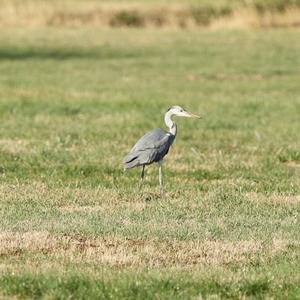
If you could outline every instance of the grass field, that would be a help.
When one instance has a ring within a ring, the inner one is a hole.
[[[300,299],[300,121],[300,49],[299,30],[221,31],[210,32],[192,31],[110,29],[99,31],[91,29],[15,29],[0,29],[0,231],[0,297],[48,299],[199,299],[203,298],[278,299]],[[165,162],[166,199],[159,199],[157,165],[147,168],[145,185],[141,192],[136,192],[140,169],[123,173],[121,159],[141,135],[152,128],[163,126],[164,111],[173,104],[182,105],[191,112],[205,116],[204,120],[177,119],[179,134]]]

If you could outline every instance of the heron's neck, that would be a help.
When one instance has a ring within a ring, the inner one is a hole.
[[[165,115],[165,118],[164,119],[166,124],[169,129],[169,131],[172,135],[176,136],[177,131],[177,127],[176,125],[171,118],[173,114],[172,113],[171,111],[167,111]]]

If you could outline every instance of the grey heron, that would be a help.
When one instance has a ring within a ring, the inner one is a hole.
[[[196,118],[200,119],[201,117],[185,111],[182,107],[178,106],[173,106],[169,108],[165,114],[164,120],[166,125],[169,129],[169,131],[165,131],[164,129],[160,128],[155,129],[147,133],[138,140],[129,153],[129,154],[124,157],[123,162],[125,169],[130,169],[135,167],[142,166],[141,177],[141,184],[143,182],[145,166],[153,163],[157,162],[159,166],[159,176],[160,192],[163,197],[163,177],[162,170],[163,160],[165,156],[168,152],[170,147],[173,143],[175,139],[177,131],[177,127],[171,117],[174,116]]]

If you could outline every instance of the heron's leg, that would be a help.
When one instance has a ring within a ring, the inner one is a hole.
[[[144,166],[143,164],[142,169],[140,180],[139,189],[140,191],[143,181],[144,177],[144,173],[145,165]]]
[[[165,196],[164,195],[163,182],[163,177],[162,170],[163,160],[162,160],[158,162],[159,164],[159,175],[160,191],[161,197]]]

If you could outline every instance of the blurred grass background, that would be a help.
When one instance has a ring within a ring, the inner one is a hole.
[[[300,0],[218,0],[214,1],[200,0],[189,0],[179,1],[175,0],[165,1],[102,1],[90,0],[84,1],[68,0],[60,1],[54,0],[50,1],[40,0],[1,0],[0,24],[14,26],[69,26],[124,27],[187,28],[201,27],[220,28],[228,27],[233,28],[284,27],[299,27],[300,5]]]

